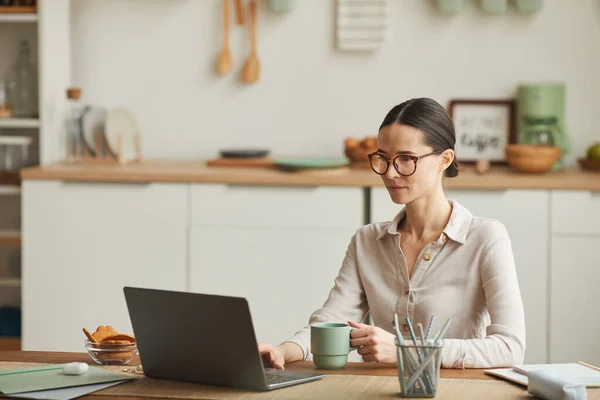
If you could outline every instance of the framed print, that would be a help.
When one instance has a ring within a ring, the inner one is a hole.
[[[450,100],[448,111],[454,123],[456,135],[455,153],[458,162],[475,162],[479,160],[485,160],[495,163],[505,163],[506,159],[504,149],[507,144],[515,143],[516,139],[515,126],[515,99],[497,100]]]

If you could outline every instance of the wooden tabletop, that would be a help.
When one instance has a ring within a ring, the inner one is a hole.
[[[317,171],[285,172],[273,167],[209,167],[203,162],[165,161],[155,161],[150,160],[140,163],[134,163],[121,166],[114,164],[87,165],[83,164],[73,165],[59,163],[46,166],[23,169],[20,176],[24,179],[77,181],[84,182],[123,182],[140,183],[163,182],[183,182],[239,184],[250,185],[307,186],[347,186],[370,187],[383,186],[381,178],[369,169],[361,168],[348,168],[338,171],[321,170]],[[444,186],[448,189],[495,190],[514,189],[557,189],[600,190],[600,173],[581,169],[577,167],[560,171],[541,174],[528,174],[515,172],[505,166],[496,166],[484,175],[475,174],[473,166],[462,166],[458,177],[444,179]]]
[[[47,363],[56,364],[72,362],[85,362],[91,365],[96,365],[87,353],[45,352],[21,351],[4,351],[0,353],[0,362],[4,362],[8,361],[17,362]],[[318,371],[319,373],[343,375],[365,375],[388,376],[397,376],[397,366],[388,364],[387,365],[371,363],[348,363],[344,369],[340,370],[317,370],[311,362],[294,362],[286,365],[286,369],[290,370],[305,371]],[[463,370],[455,369],[441,369],[441,377],[451,379],[476,379],[495,380],[496,378],[484,374],[482,369],[467,369]],[[79,399],[90,399],[137,400],[148,400],[143,397],[101,396],[92,394]],[[139,365],[140,362],[138,356],[128,364],[134,366]]]

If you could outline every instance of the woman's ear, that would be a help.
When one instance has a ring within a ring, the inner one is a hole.
[[[440,162],[440,170],[445,171],[452,163],[454,161],[455,155],[454,151],[450,149],[446,149],[441,155]]]

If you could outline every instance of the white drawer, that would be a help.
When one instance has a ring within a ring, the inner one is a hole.
[[[216,226],[221,227],[306,227],[357,228],[363,225],[363,189],[358,187],[294,187],[215,184],[192,184],[191,189],[191,220],[194,227]]]
[[[102,223],[108,215],[115,220],[125,223],[135,221],[143,226],[149,218],[158,223],[165,223],[169,225],[187,226],[187,185],[176,183],[120,183],[98,182],[78,182],[51,180],[26,180],[23,184],[23,193],[28,193],[23,198],[23,209],[27,209],[31,205],[45,206],[55,214],[62,213],[64,220],[76,219],[92,229],[95,223]],[[43,224],[43,219],[35,222]],[[114,229],[119,228],[118,223]]]
[[[551,210],[552,233],[557,234],[589,234],[596,235],[600,234],[600,192],[594,191],[563,191],[557,190],[552,192]]]

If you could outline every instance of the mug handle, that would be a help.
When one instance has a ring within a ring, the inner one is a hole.
[[[349,349],[348,353],[349,353],[354,350],[358,350],[361,346],[353,346],[351,345],[351,341],[352,339],[350,335],[349,337]],[[355,328],[351,327],[350,332],[350,333],[357,328]]]

